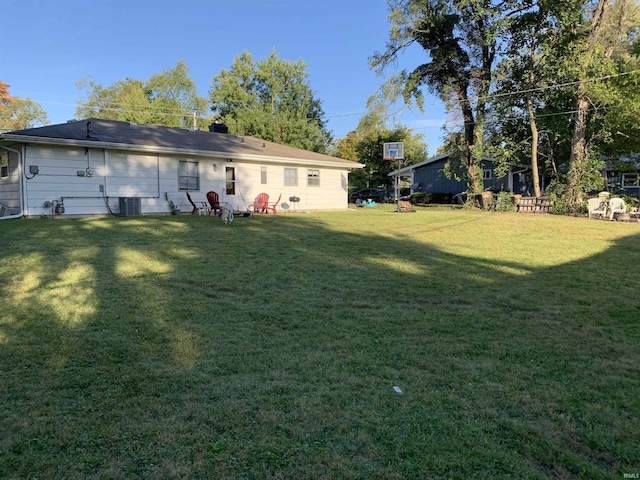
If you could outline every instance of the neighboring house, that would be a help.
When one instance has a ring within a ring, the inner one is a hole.
[[[624,192],[629,195],[640,197],[640,154],[635,154],[628,157],[621,158],[614,162],[609,162],[602,173],[607,190],[617,192]]]
[[[208,132],[91,118],[84,120],[0,134],[0,215],[33,216],[55,214],[56,206],[63,205],[56,213],[67,215],[120,214],[157,214],[169,212],[169,200],[175,202],[183,212],[192,212],[186,196],[188,191],[196,201],[204,201],[206,191],[218,192],[221,203],[230,204],[236,210],[246,210],[258,194],[266,192],[274,202],[281,195],[281,207],[292,196],[300,198],[296,207],[306,210],[339,210],[348,208],[348,174],[351,169],[363,168],[362,164],[253,138],[227,134],[224,125],[212,125]]]
[[[443,171],[452,154],[445,154],[390,172],[389,176],[405,179],[411,186],[411,193],[418,192],[428,192],[449,193],[454,195],[467,191],[467,186],[465,180],[458,180],[454,178],[448,178]],[[509,170],[505,176],[498,178],[494,170],[494,162],[489,159],[482,160],[484,190],[490,190],[495,192],[508,191],[525,196],[531,195],[532,190],[531,169],[526,167]]]

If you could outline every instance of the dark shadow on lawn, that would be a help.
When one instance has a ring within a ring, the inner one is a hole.
[[[37,272],[2,270],[1,282],[17,301],[9,309],[4,305],[0,327],[2,404],[0,452],[0,477],[126,478],[130,477],[275,478],[569,477],[614,478],[639,468],[639,337],[640,299],[633,269],[640,252],[640,235],[626,236],[600,255],[546,269],[533,269],[528,265],[459,256],[407,239],[327,231],[322,222],[283,217],[239,219],[229,228],[204,217],[86,220],[15,224],[1,234],[7,258],[39,256]],[[72,314],[61,308],[72,297]],[[393,393],[392,385],[401,385],[404,395]]]

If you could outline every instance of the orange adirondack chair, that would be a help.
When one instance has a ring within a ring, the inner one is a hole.
[[[222,209],[219,202],[219,196],[215,191],[210,191],[205,195],[210,205],[209,216],[213,210],[214,215],[220,216],[222,212]]]
[[[278,205],[281,199],[282,194],[280,194],[280,195],[275,203],[269,204],[267,204],[267,213],[269,210],[271,211],[275,214],[277,214],[276,208]]]
[[[253,206],[253,213],[267,213],[269,206],[269,195],[265,193],[260,193],[254,201]]]

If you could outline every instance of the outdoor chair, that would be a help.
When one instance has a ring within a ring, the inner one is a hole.
[[[268,211],[272,211],[275,214],[277,214],[276,208],[280,202],[282,194],[281,193],[276,202],[271,204],[267,203],[267,214],[268,212]]]
[[[222,213],[222,208],[219,202],[219,196],[215,191],[210,191],[205,195],[209,203],[210,207],[209,212],[208,210],[209,216],[213,211],[214,215],[220,216]]]
[[[253,213],[266,213],[269,208],[269,195],[265,193],[260,193],[254,201],[253,206]]]
[[[201,213],[201,211],[209,210],[208,209],[206,202],[195,202],[192,198],[189,192],[185,192],[188,200],[191,205],[192,205],[193,209],[191,213],[192,215],[196,215]]]
[[[609,200],[609,204],[610,220],[614,219],[616,213],[626,213],[627,210],[625,202],[622,198],[616,197]]]
[[[602,198],[595,197],[587,199],[588,207],[588,218],[599,216],[603,219],[607,213],[608,202]]]

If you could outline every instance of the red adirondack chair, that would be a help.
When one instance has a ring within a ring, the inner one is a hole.
[[[190,213],[193,215],[197,215],[200,207],[198,207],[194,201],[192,199],[189,193],[190,192],[185,192],[188,200],[192,206],[193,208],[192,212]]]
[[[269,195],[265,193],[260,193],[254,201],[253,206],[253,213],[267,213],[269,206]]]
[[[275,203],[267,204],[267,213],[269,210],[271,211],[275,214],[277,214],[276,208],[278,205],[281,199],[282,194],[280,194],[280,195]]]
[[[220,216],[222,212],[222,209],[219,202],[219,196],[215,191],[210,191],[205,195],[210,205],[209,216],[213,210],[214,215]]]

